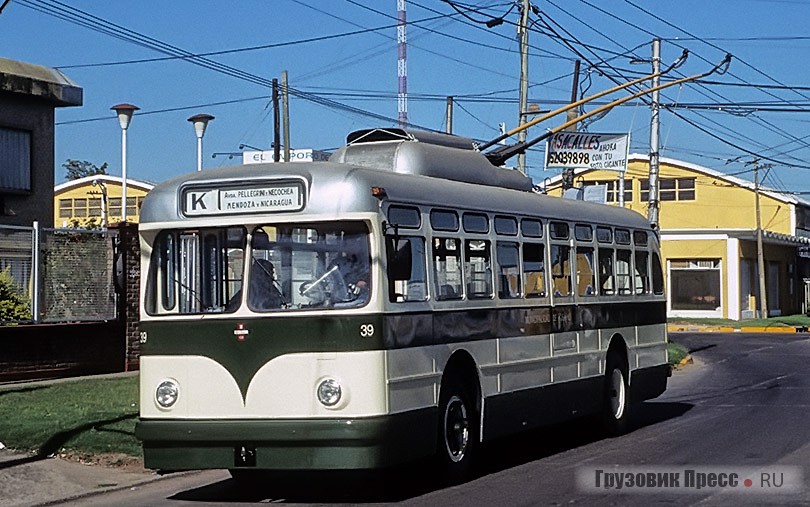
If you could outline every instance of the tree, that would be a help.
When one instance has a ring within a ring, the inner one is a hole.
[[[0,271],[0,323],[5,323],[23,320],[30,320],[31,316],[29,303],[25,294],[19,290],[10,272],[10,268]]]
[[[98,175],[107,175],[106,170],[108,166],[108,163],[103,163],[100,167],[88,161],[82,161],[71,159],[69,159],[61,165],[66,169],[66,180],[74,180],[89,176]]]

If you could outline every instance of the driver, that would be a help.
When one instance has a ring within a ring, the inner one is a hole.
[[[355,253],[343,253],[331,262],[327,270],[337,268],[346,284],[349,291],[355,296],[359,296],[368,291],[369,269],[366,259],[361,259],[359,255]]]
[[[369,282],[370,278],[369,264],[367,254],[349,250],[342,252],[330,261],[320,277],[313,281],[302,284],[300,290],[301,295],[306,296],[314,301],[326,297],[332,304],[349,303],[353,306],[365,303],[368,299]]]

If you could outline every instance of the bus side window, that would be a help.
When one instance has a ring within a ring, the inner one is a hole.
[[[523,290],[526,297],[546,297],[546,285],[545,274],[544,245],[539,243],[532,243],[526,242],[522,244],[523,258]]]
[[[496,246],[498,268],[497,269],[498,276],[497,283],[497,287],[499,298],[504,299],[510,299],[520,297],[520,286],[519,282],[520,276],[519,255],[518,244],[509,242],[498,242]]]
[[[577,247],[576,252],[576,274],[577,292],[579,296],[591,296],[595,295],[594,284],[594,271],[593,266],[594,252],[593,248],[587,247]]]
[[[664,293],[664,281],[663,277],[662,264],[658,253],[653,253],[652,262],[652,286],[654,294],[658,294],[659,295]]]
[[[566,245],[553,244],[551,247],[551,267],[553,288],[555,296],[570,296],[572,292],[570,257],[570,247]]]
[[[619,294],[631,294],[631,278],[630,274],[631,256],[631,252],[628,250],[619,249],[616,253],[616,281],[617,289]]]
[[[642,294],[650,292],[649,281],[648,261],[649,255],[647,251],[635,251],[635,294]]]
[[[600,293],[604,295],[610,295],[615,294],[615,281],[613,257],[614,252],[613,249],[599,247],[599,279]]]
[[[463,284],[461,250],[460,240],[456,238],[452,238],[434,237],[432,251],[436,298],[437,300],[460,299],[463,297]]]
[[[389,237],[386,242],[388,267],[389,297],[390,302],[402,302],[423,301],[427,300],[427,279],[425,265],[425,238],[415,237]]]
[[[467,280],[467,293],[469,298],[488,298],[492,297],[492,275],[490,245],[489,240],[469,239],[465,241],[465,257]]]

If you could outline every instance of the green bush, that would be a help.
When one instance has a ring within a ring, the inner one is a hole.
[[[689,355],[689,352],[687,348],[677,343],[669,342],[668,345],[668,352],[669,364],[673,366],[678,365],[681,361],[683,359]]]
[[[0,323],[4,323],[31,319],[30,304],[25,293],[19,290],[10,272],[10,268],[7,268],[0,273]]]

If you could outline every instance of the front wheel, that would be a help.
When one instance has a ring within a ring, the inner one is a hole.
[[[626,433],[628,429],[630,413],[630,395],[628,379],[628,369],[626,360],[618,353],[612,351],[607,357],[605,375],[603,418],[605,428],[608,434],[614,436]]]
[[[447,481],[452,483],[462,482],[469,473],[478,447],[478,430],[475,406],[468,389],[464,389],[456,379],[451,379],[442,385],[439,408],[438,454],[443,474]]]

